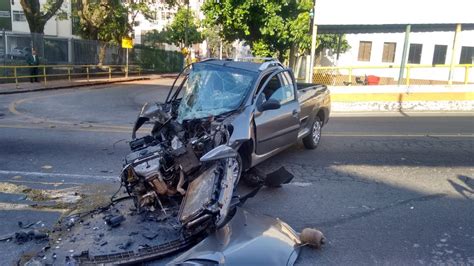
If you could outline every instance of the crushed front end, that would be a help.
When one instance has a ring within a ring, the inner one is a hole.
[[[145,117],[153,121],[153,128],[150,135],[134,139],[130,144],[132,152],[125,157],[121,180],[128,193],[133,197],[136,208],[140,213],[157,211],[165,213],[178,203],[180,207],[178,218],[184,229],[190,231],[209,227],[222,225],[226,219],[231,202],[235,186],[239,180],[241,171],[240,159],[236,151],[227,145],[232,130],[231,126],[225,123],[225,118],[216,117],[187,120],[179,124],[173,116],[172,104],[157,104],[150,108],[144,108],[138,120]]]

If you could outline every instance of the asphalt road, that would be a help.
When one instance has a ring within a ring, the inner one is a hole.
[[[283,165],[296,176],[293,182],[279,189],[265,189],[254,198],[248,201],[246,207],[252,211],[281,218],[298,231],[306,227],[317,227],[326,234],[329,243],[321,250],[303,249],[297,264],[438,264],[443,262],[454,264],[474,264],[474,114],[439,114],[419,115],[409,114],[392,116],[334,115],[324,129],[321,146],[317,150],[307,151],[299,144],[264,163],[262,167],[269,171]],[[127,142],[133,122],[143,102],[159,100],[166,96],[168,80],[139,82],[100,87],[0,96],[0,184],[9,183],[36,188],[55,189],[84,184],[117,184],[114,180],[121,168],[121,161],[128,151]],[[18,220],[41,220],[47,227],[59,216],[59,212],[16,208],[25,203],[19,194],[0,192],[0,236],[18,228],[16,224]],[[17,247],[13,244],[0,242],[0,251],[12,263],[28,246]]]

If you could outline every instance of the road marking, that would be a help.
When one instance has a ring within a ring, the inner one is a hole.
[[[11,102],[8,107],[9,112],[15,115],[24,117],[30,119],[35,122],[45,122],[54,124],[58,125],[62,125],[73,126],[80,125],[82,124],[76,122],[63,121],[59,120],[50,119],[39,117],[22,112],[16,108],[23,103],[38,99],[51,97],[56,96],[66,95],[75,93],[76,91],[67,92],[53,95],[43,95],[26,98]],[[94,124],[97,126],[103,128],[120,129],[126,129],[130,133],[132,126],[118,126],[102,124]],[[89,123],[81,125],[89,125],[91,124]]]
[[[9,183],[24,184],[34,184],[47,185],[51,185],[54,187],[56,187],[64,185],[83,185],[82,183],[70,182],[40,182],[32,181],[14,180],[4,180],[4,181]]]
[[[47,207],[40,206],[42,207],[34,207],[30,205],[26,204],[20,204],[8,203],[0,202],[0,211],[4,211],[15,210],[15,211],[22,210],[36,211],[51,212],[59,212],[63,213],[67,211],[67,209],[53,208]]]
[[[380,133],[364,133],[352,132],[340,133],[332,132],[324,133],[323,131],[323,138],[324,136],[335,137],[435,137],[458,138],[474,138],[474,134],[468,134],[450,133],[442,134],[432,133],[406,134],[402,134]]]
[[[347,132],[342,133],[332,132],[323,132],[323,136],[332,137],[434,137],[457,138],[473,138],[474,134],[448,133],[441,134],[435,133],[402,134],[380,133]],[[114,126],[109,128],[105,126],[105,128],[100,125],[97,127],[78,128],[72,127],[58,127],[50,128],[54,125],[44,125],[38,126],[13,124],[9,125],[5,124],[0,124],[0,128],[34,129],[55,130],[77,131],[84,132],[93,132],[116,133],[130,133],[132,129],[128,128],[119,126]],[[149,134],[146,132],[152,129],[147,127],[146,128],[142,128],[137,132],[139,133]]]
[[[53,130],[79,131],[86,132],[95,132],[118,133],[124,133],[131,134],[132,130],[132,126],[111,126],[99,124],[91,124],[91,127],[83,127],[78,124],[77,126],[71,125],[64,126],[60,125],[56,125],[54,124],[38,124],[34,125],[28,124],[0,124],[0,128],[36,129]],[[151,131],[152,127],[148,126],[144,126],[139,129],[137,133],[142,134],[147,134]]]
[[[119,180],[119,177],[115,176],[102,176],[86,175],[74,174],[54,173],[32,172],[20,171],[0,170],[0,175],[17,175],[35,177],[42,177],[42,178],[46,177],[67,178],[88,179],[92,179],[111,180]]]
[[[132,131],[131,128],[127,128],[121,129],[116,127],[112,128],[104,128],[100,127],[96,128],[92,127],[59,127],[53,124],[49,125],[36,126],[26,125],[10,124],[12,125],[3,124],[2,126],[0,123],[0,128],[29,129],[35,129],[56,130],[76,131],[89,132],[96,132],[117,133],[128,133],[128,134]],[[142,129],[138,131],[141,133]],[[50,127],[53,126],[55,127]]]

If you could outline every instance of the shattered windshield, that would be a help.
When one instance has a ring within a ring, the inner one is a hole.
[[[251,87],[256,76],[255,73],[239,69],[216,66],[212,66],[204,64],[195,64],[183,89],[183,96],[178,111],[178,116],[177,120],[181,123],[183,120],[200,118],[219,115],[237,109],[247,94]]]

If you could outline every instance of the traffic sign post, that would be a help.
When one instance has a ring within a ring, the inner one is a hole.
[[[126,50],[126,62],[125,77],[128,78],[129,68],[129,49],[132,48],[133,48],[133,41],[132,39],[128,37],[124,37],[123,39],[122,37],[122,48],[125,48]]]

